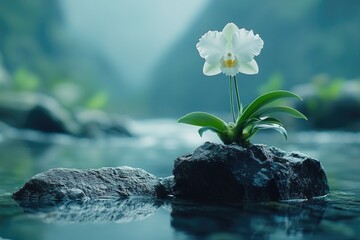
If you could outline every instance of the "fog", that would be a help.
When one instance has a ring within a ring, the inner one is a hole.
[[[95,0],[63,0],[63,4],[64,16],[66,25],[78,42],[88,45],[100,52],[113,63],[114,67],[125,80],[127,85],[139,87],[143,87],[148,84],[149,76],[161,58],[178,39],[182,36],[196,16],[207,4],[207,0],[184,0],[180,1],[170,0],[151,0],[153,1],[141,0],[134,1],[128,0],[107,0],[103,1]]]
[[[297,92],[311,102],[303,108],[310,108],[309,113],[316,115],[323,109],[333,106],[343,98],[349,99],[348,89],[355,93],[351,95],[353,103],[344,104],[355,108],[348,112],[357,112],[360,81],[359,54],[360,28],[360,2],[356,0],[343,1],[331,0],[306,0],[299,2],[290,2],[286,0],[263,1],[240,0],[204,1],[173,1],[157,0],[153,1],[77,0],[49,1],[43,0],[23,1],[25,2],[5,1],[0,9],[0,86],[3,91],[41,93],[53,98],[71,111],[96,110],[123,115],[133,118],[177,118],[191,111],[205,111],[229,115],[229,80],[223,73],[212,77],[203,75],[202,68],[204,63],[195,46],[201,36],[211,29],[221,31],[227,23],[233,22],[241,28],[252,30],[264,40],[264,47],[256,60],[259,66],[259,73],[254,75],[238,74],[241,99],[245,106],[260,94],[273,90],[283,89]],[[316,98],[320,102],[314,105],[308,95]]]

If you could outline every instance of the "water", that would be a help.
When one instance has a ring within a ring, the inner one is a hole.
[[[24,206],[20,207],[11,197],[11,193],[23,185],[25,181],[35,174],[56,167],[81,168],[96,168],[106,166],[120,166],[125,165],[142,168],[162,178],[171,174],[174,159],[178,156],[191,152],[206,140],[217,141],[210,133],[203,140],[196,134],[196,128],[178,125],[172,120],[150,120],[131,123],[131,127],[139,137],[132,139],[122,139],[112,138],[93,141],[85,140],[77,140],[64,136],[45,137],[33,132],[19,133],[15,131],[5,131],[0,136],[0,239],[56,239],[226,239],[359,239],[360,233],[360,151],[360,133],[328,132],[305,132],[291,133],[287,142],[277,135],[266,133],[257,136],[254,142],[270,144],[289,151],[297,150],[320,159],[328,175],[331,192],[326,198],[300,202],[276,202],[232,204],[201,203],[181,200],[161,201],[145,198],[135,198],[124,200],[113,200],[105,199],[66,204],[51,208],[31,208]]]

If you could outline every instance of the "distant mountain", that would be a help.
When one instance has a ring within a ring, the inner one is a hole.
[[[260,68],[260,74],[253,76],[239,75],[241,97],[246,104],[258,94],[258,87],[266,82],[273,73],[280,73],[284,78],[285,88],[289,88],[299,83],[308,82],[315,74],[326,73],[335,77],[341,77],[352,78],[360,75],[360,69],[357,65],[360,61],[360,30],[360,2],[356,0],[343,1],[331,0],[309,0],[290,2],[286,0],[263,1],[238,0],[240,1],[224,0],[220,1],[212,1],[206,9],[197,18],[183,37],[179,40],[158,65],[152,77],[153,82],[152,87],[149,91],[149,106],[151,113],[166,116],[177,116],[195,110],[222,112],[228,111],[228,78],[224,75],[209,77],[204,76],[202,72],[203,59],[199,56],[195,46],[201,36],[209,30],[222,30],[226,23],[231,22],[259,34],[265,42],[264,50],[256,59]]]

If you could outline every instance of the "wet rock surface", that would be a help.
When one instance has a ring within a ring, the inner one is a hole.
[[[265,145],[253,145],[247,148],[243,148],[235,144],[225,146],[218,144],[207,142],[195,150],[193,154],[185,155],[176,159],[173,171],[174,177],[174,183],[173,192],[175,196],[184,198],[195,199],[211,199],[237,201],[270,201],[300,199],[310,199],[314,197],[326,195],[329,191],[327,180],[324,169],[319,161],[303,154],[296,152],[288,153],[274,147],[270,147]]]
[[[58,168],[50,170],[46,172],[38,174],[33,177],[19,190],[13,194],[13,198],[21,202],[27,202],[42,203],[46,205],[58,204],[60,202],[81,200],[88,199],[115,198],[121,198],[133,196],[142,196],[157,197],[157,193],[160,183],[158,179],[153,175],[139,168],[123,167],[108,167],[106,168],[83,170]]]
[[[165,178],[158,178],[142,169],[129,167],[113,167],[85,170],[57,168],[35,175],[19,190],[13,194],[13,198],[22,203],[39,203],[51,206],[59,203],[90,199],[116,198],[124,198],[137,196],[164,199],[173,196],[180,198],[196,200],[211,200],[236,202],[241,201],[272,201],[302,199],[310,199],[326,195],[329,191],[326,175],[321,163],[317,160],[298,152],[287,153],[277,148],[257,144],[244,148],[236,144],[226,145],[207,142],[190,154],[185,155],[176,159],[174,164],[173,175]]]
[[[308,199],[326,195],[329,191],[326,175],[321,163],[317,160],[298,152],[287,153],[277,148],[264,145],[255,145],[245,148],[235,144],[229,145],[224,145],[207,142],[195,150],[193,154],[187,154],[175,160],[173,172],[174,176],[159,179],[155,176],[141,169],[128,167],[106,168],[83,170],[57,168],[35,175],[19,190],[12,195],[19,202],[35,202],[47,204],[55,204],[59,202],[81,200],[85,199],[118,198],[137,196],[148,196],[156,198],[166,198],[173,195],[177,197],[191,199],[230,201],[271,201],[301,199]]]

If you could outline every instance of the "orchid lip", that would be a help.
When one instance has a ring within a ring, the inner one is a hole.
[[[224,60],[223,62],[223,66],[226,67],[230,68],[235,67],[235,66],[237,62],[236,60],[232,60],[228,59],[230,60]]]

